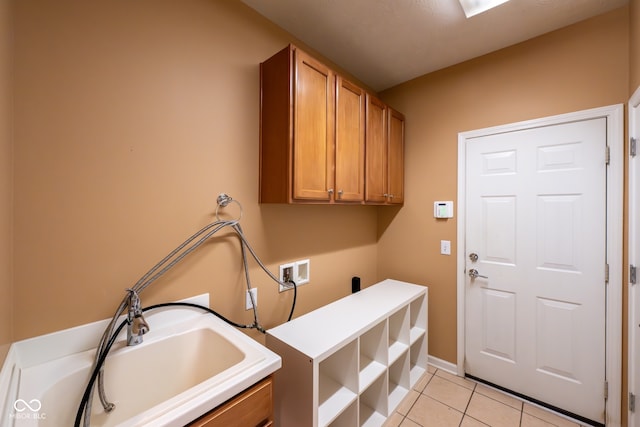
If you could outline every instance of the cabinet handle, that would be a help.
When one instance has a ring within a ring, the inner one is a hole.
[[[388,193],[384,193],[383,196],[384,197],[386,198],[390,196],[389,195]]]
[[[334,193],[334,189],[330,188],[329,190],[328,188],[328,194],[331,195]]]
[[[389,194],[389,198],[392,199],[394,198],[394,195],[393,194]]]
[[[338,193],[338,198],[341,198],[343,194],[343,190],[339,190]]]

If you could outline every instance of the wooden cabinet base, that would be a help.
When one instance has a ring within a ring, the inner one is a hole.
[[[188,427],[264,427],[273,426],[273,406],[272,377],[268,377],[263,380],[188,425]]]

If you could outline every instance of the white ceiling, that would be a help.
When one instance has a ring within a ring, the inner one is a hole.
[[[512,0],[485,13],[466,19],[458,0],[241,0],[246,4],[331,60],[355,76],[375,90],[380,91],[419,76],[517,43],[625,5],[629,0]]]

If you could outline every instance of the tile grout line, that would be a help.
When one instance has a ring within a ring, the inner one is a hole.
[[[418,400],[419,396],[418,397],[406,410],[406,415],[401,413],[396,410],[399,408],[394,409],[393,413],[395,413],[399,414],[402,418],[398,426],[401,426],[403,423],[408,417],[408,415],[413,407],[414,407]],[[412,390],[417,392],[420,396],[422,393],[422,391],[419,391],[414,388],[410,388],[410,392]],[[431,378],[429,380],[425,385],[425,389],[435,374],[435,372],[431,374]],[[429,374],[428,370],[424,375],[425,375]],[[414,421],[409,418],[409,420],[413,422]],[[397,406],[400,406],[401,402],[400,404]]]
[[[461,426],[464,421],[466,415],[467,417],[467,412],[469,408],[469,406],[473,397],[473,396],[476,392],[477,383],[474,383],[473,389],[471,389],[472,392],[466,405],[464,409],[462,418],[460,422],[459,427],[461,427]],[[445,380],[447,379],[445,378],[444,378]]]
[[[520,412],[520,416],[518,426],[522,427],[525,413],[524,408],[525,401],[521,399],[517,399],[519,402],[519,409],[513,406],[478,391],[478,382],[470,380],[473,384],[473,388],[469,388],[450,379],[444,376],[438,375],[440,369],[438,368],[432,373],[428,372],[424,375],[431,374],[429,379],[420,391],[414,388],[410,389],[418,393],[418,398],[406,409],[406,415],[394,410],[393,412],[399,414],[401,419],[398,426],[401,426],[407,419],[414,424],[422,426],[408,416],[411,411],[419,400],[420,396],[424,396],[432,399],[442,404],[455,411],[460,412],[459,410],[439,400],[424,393],[424,392],[435,376],[457,386],[471,391],[471,395],[462,414],[462,418],[457,427],[461,427],[466,416],[484,425],[485,423],[468,414],[467,412],[474,395],[478,394],[483,397]],[[557,427],[557,425],[535,415],[527,413],[528,415],[549,425]],[[579,423],[577,423],[578,427],[584,427]]]

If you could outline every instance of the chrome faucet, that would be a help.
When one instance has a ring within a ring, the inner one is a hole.
[[[76,418],[76,426],[82,417],[83,426],[89,427],[91,423],[92,402],[94,390],[97,390],[102,407],[106,413],[113,411],[116,406],[108,400],[106,395],[104,383],[104,362],[114,342],[122,330],[121,317],[127,311],[126,325],[127,329],[127,347],[143,343],[143,335],[149,332],[150,328],[143,315],[139,294],[184,258],[204,244],[219,231],[230,226],[237,234],[241,241],[241,249],[247,284],[247,289],[251,287],[249,281],[249,273],[245,248],[251,254],[258,264],[271,278],[282,286],[287,285],[270,272],[259,259],[247,241],[239,224],[243,214],[242,204],[223,193],[218,196],[215,214],[216,220],[199,230],[172,251],[139,279],[122,299],[113,317],[105,329],[96,350],[93,367],[93,373],[89,381]],[[237,203],[239,211],[237,218],[220,220],[219,209],[226,207],[231,203]],[[254,305],[254,324],[241,327],[255,328],[260,331],[264,332],[257,318],[257,312]]]
[[[137,345],[143,342],[143,335],[149,332],[150,328],[143,316],[140,300],[137,292],[132,289],[128,289],[129,293],[128,302],[127,329],[127,345],[132,346]]]

